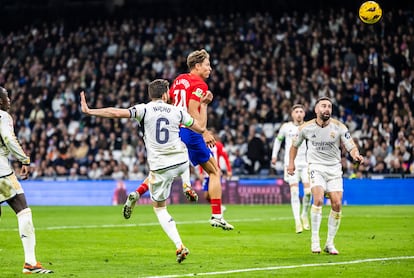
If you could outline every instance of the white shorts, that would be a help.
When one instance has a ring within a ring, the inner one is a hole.
[[[309,178],[308,169],[307,165],[299,165],[301,166],[297,166],[293,175],[289,175],[287,172],[287,166],[285,166],[284,177],[285,182],[286,182],[290,185],[294,184],[298,184],[301,180],[302,183],[309,183]]]
[[[0,203],[10,199],[16,195],[16,194],[20,194],[24,193],[23,189],[15,174],[14,173],[10,175],[5,177],[0,178]]]
[[[317,164],[309,164],[309,168],[310,188],[317,186],[322,186],[325,192],[343,192],[342,165],[340,164],[329,166]]]
[[[180,176],[186,170],[189,168],[189,162],[187,162],[164,170],[150,171],[148,178],[149,188],[151,199],[156,202],[161,202],[166,200],[169,198],[171,190],[171,186],[174,180],[174,178]]]

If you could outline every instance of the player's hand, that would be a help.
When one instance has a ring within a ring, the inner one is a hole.
[[[81,105],[81,109],[83,113],[88,114],[89,114],[89,108],[86,101],[85,92],[83,91],[81,91],[80,95]]]
[[[358,162],[360,164],[364,164],[364,157],[362,155],[358,155],[354,157],[354,160]]]
[[[291,165],[289,164],[286,170],[288,171],[286,172],[290,175],[294,175],[295,170],[295,166],[293,165]]]
[[[354,148],[355,149],[351,150],[350,154],[353,159],[355,163],[362,164],[364,164],[364,157]]]
[[[274,166],[276,163],[276,158],[272,158],[271,160],[271,164]]]
[[[216,142],[216,141],[213,135],[207,130],[202,134],[202,135],[205,142],[208,147],[211,148],[215,146]]]
[[[200,100],[201,103],[208,104],[213,100],[213,95],[211,91],[207,90],[206,93],[207,94],[202,95],[202,96]]]
[[[30,172],[30,169],[28,165],[22,165],[20,172],[20,177],[22,180],[26,180],[29,176]]]
[[[227,178],[231,178],[232,176],[232,171],[227,171]]]

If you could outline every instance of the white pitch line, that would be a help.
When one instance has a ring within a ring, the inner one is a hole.
[[[36,230],[58,230],[81,229],[87,229],[108,228],[129,227],[152,226],[159,226],[159,222],[150,222],[146,223],[137,223],[115,224],[88,225],[59,226],[41,227],[36,227]],[[177,221],[176,223],[179,225],[206,224],[210,223],[205,220],[198,220],[196,221]],[[232,219],[231,222],[256,222],[267,221],[270,219],[253,218],[249,219]],[[292,220],[292,217],[280,217],[278,218],[270,218],[271,221]],[[18,228],[1,228],[0,231],[18,231]]]
[[[258,268],[253,268],[239,269],[223,271],[210,272],[200,273],[180,274],[176,275],[152,276],[147,276],[143,278],[172,278],[181,277],[208,276],[227,274],[242,273],[248,272],[263,271],[277,270],[284,269],[292,269],[296,268],[329,266],[338,265],[344,265],[365,263],[381,261],[404,260],[414,259],[414,256],[403,256],[399,257],[377,258],[364,259],[351,261],[338,262],[322,263],[309,264],[281,266],[277,266]]]

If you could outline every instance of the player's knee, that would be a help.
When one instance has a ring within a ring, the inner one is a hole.
[[[211,163],[209,163],[204,169],[208,174],[210,177],[213,176],[220,176],[220,172],[218,168],[215,164]]]
[[[313,200],[314,205],[318,206],[322,206],[324,203],[324,197],[322,196],[313,196],[314,202]]]
[[[331,199],[331,206],[332,210],[337,212],[341,211],[341,202],[337,201],[332,201]]]

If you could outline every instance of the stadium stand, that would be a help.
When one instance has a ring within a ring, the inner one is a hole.
[[[110,16],[87,16],[85,11],[75,20],[69,16],[79,9],[80,1],[49,1],[46,10],[57,9],[57,15],[67,7],[69,18],[57,19],[53,16],[46,16],[46,21],[24,19],[20,24],[4,24],[0,37],[0,84],[9,90],[14,104],[11,112],[16,120],[16,135],[32,159],[33,179],[51,179],[71,176],[95,179],[139,177],[147,175],[146,156],[142,139],[136,134],[137,124],[133,122],[94,118],[85,118],[81,115],[78,98],[80,90],[86,90],[92,107],[113,106],[128,107],[138,102],[147,102],[146,83],[155,78],[173,79],[178,73],[186,71],[185,57],[191,50],[204,48],[210,52],[213,72],[208,83],[216,98],[210,107],[209,125],[217,130],[233,162],[241,157],[250,173],[240,169],[240,175],[256,175],[281,174],[281,169],[270,169],[270,163],[261,163],[259,167],[251,167],[248,155],[248,143],[258,131],[269,158],[273,137],[280,124],[288,119],[290,105],[299,102],[305,105],[309,120],[316,99],[325,94],[335,101],[335,116],[346,122],[367,160],[365,165],[354,166],[344,155],[343,166],[346,175],[355,178],[376,175],[410,176],[414,174],[414,9],[384,9],[384,17],[379,24],[369,26],[361,23],[351,8],[327,8],[314,11],[285,9],[283,13],[265,9],[264,2],[258,1],[259,10],[247,12],[252,4],[247,4],[244,11],[219,12],[212,9],[201,15],[192,11],[196,8],[189,6],[180,16],[177,9],[169,6],[171,14],[133,16],[130,7],[139,8],[128,1],[115,1],[111,7],[101,6],[100,1],[85,1],[85,10],[93,9],[105,15],[111,12]],[[26,1],[4,1],[10,11],[20,4],[25,16],[38,9]],[[143,1],[147,12],[150,8],[148,1]],[[276,1],[272,8],[278,8],[282,1]]]

